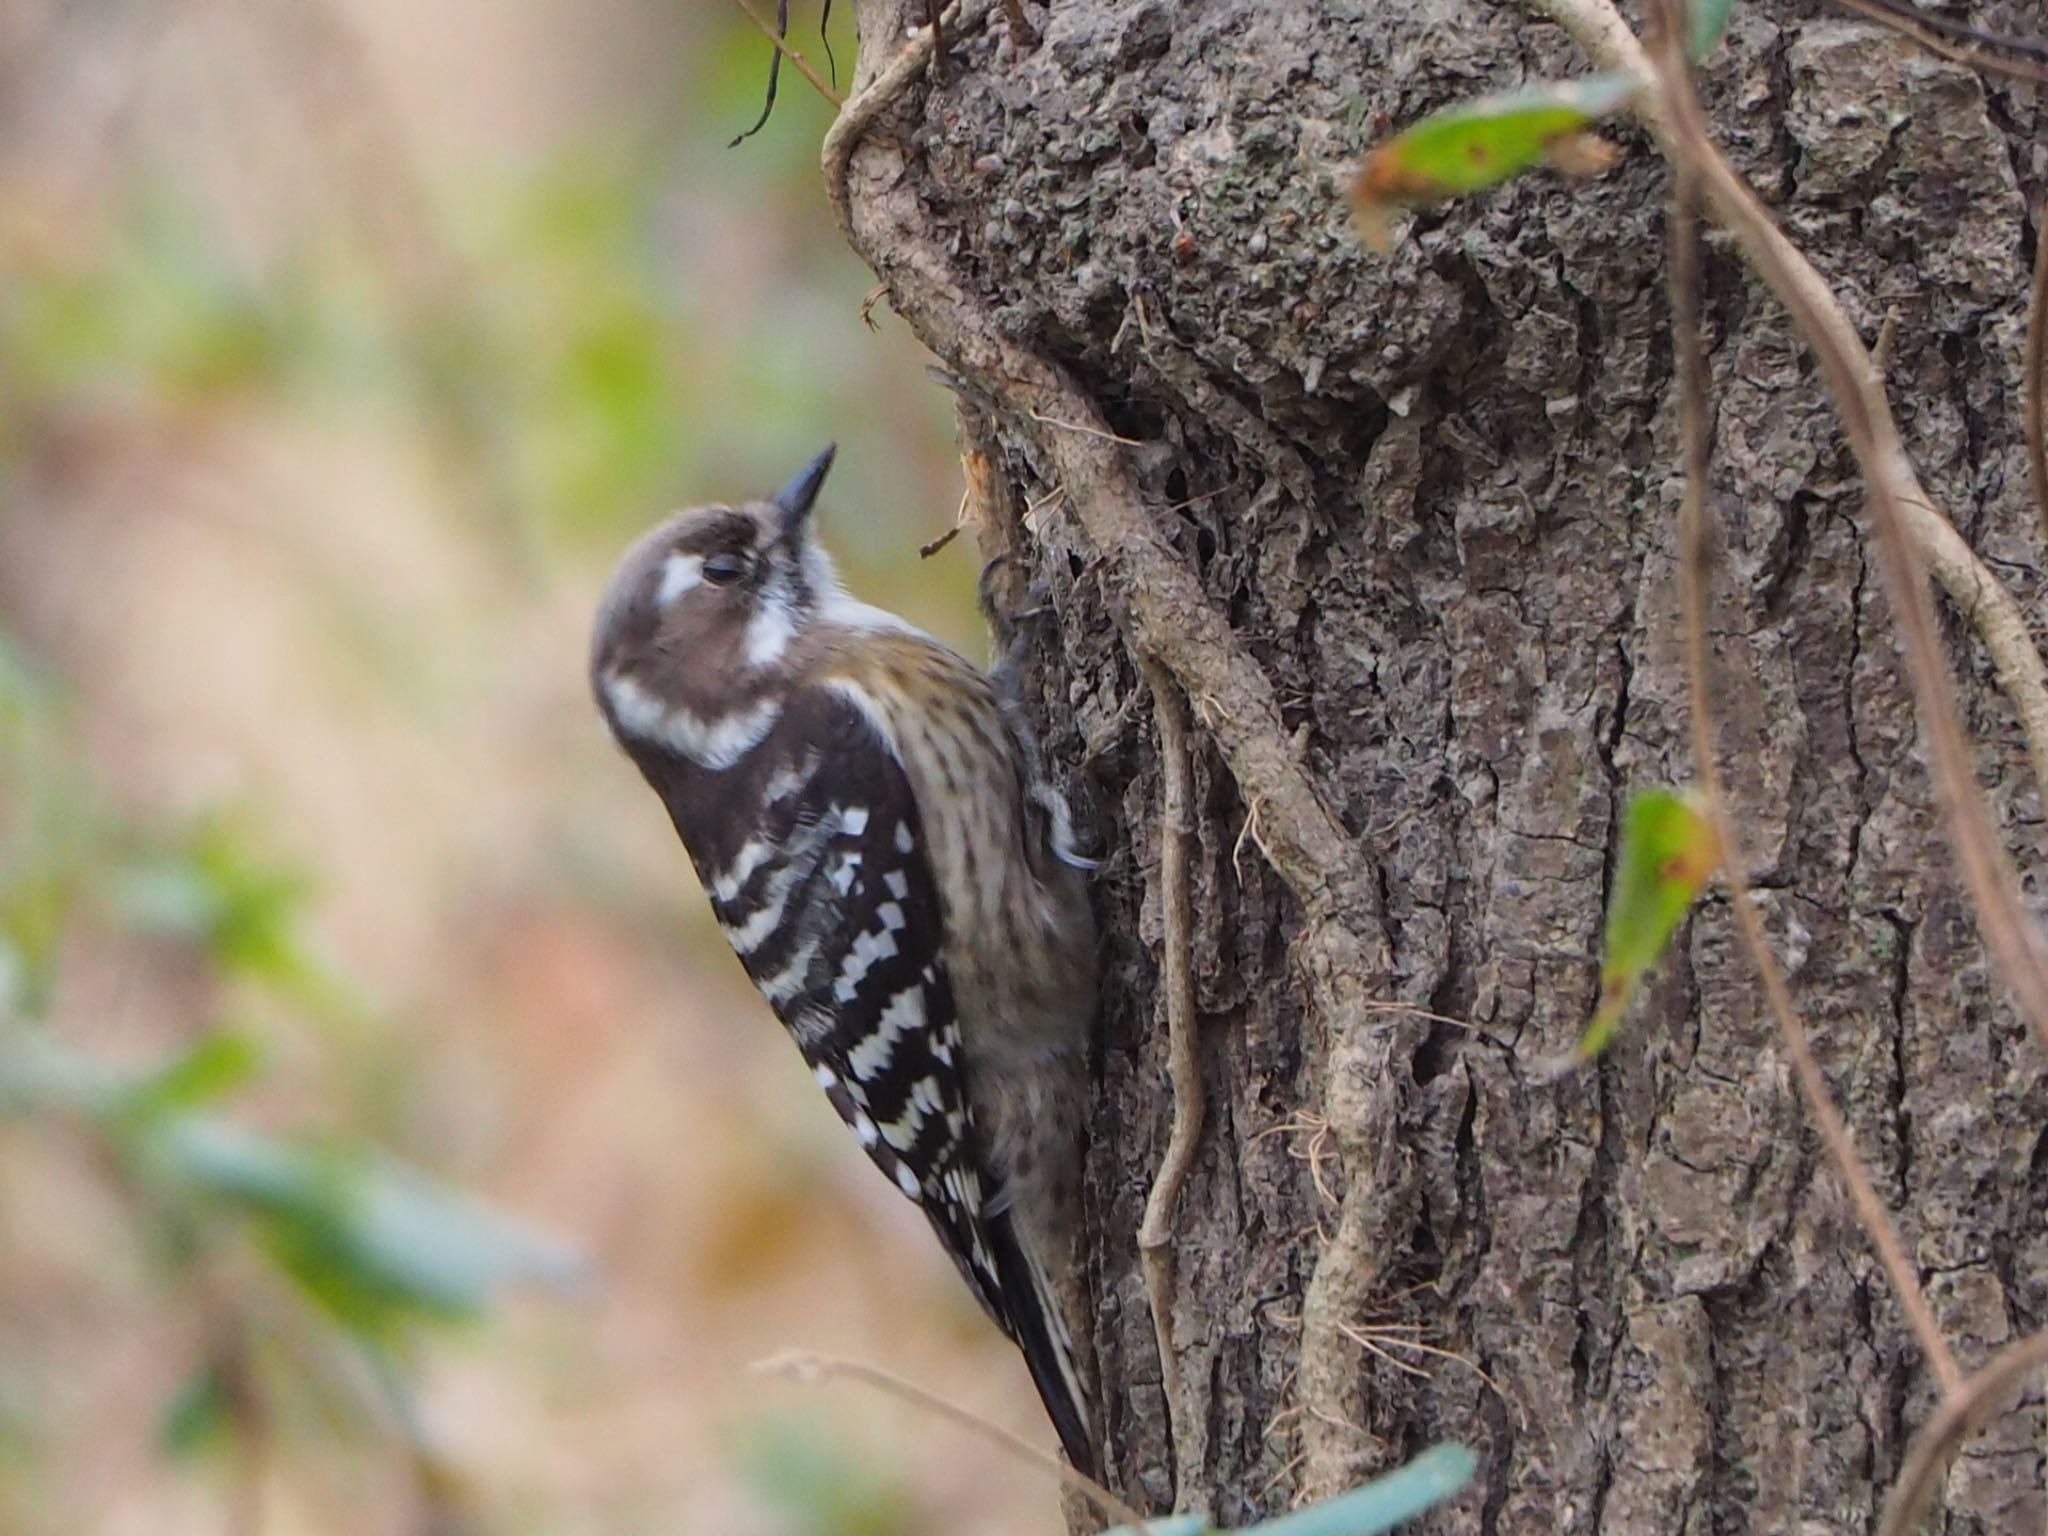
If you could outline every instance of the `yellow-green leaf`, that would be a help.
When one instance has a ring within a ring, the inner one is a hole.
[[[1545,160],[1555,160],[1574,174],[1589,174],[1611,164],[1612,148],[1586,136],[1588,127],[1625,107],[1637,89],[1630,75],[1607,73],[1477,99],[1434,113],[1370,151],[1350,189],[1361,227],[1370,242],[1381,244],[1385,210],[1392,206],[1425,203],[1487,188]]]
[[[1626,810],[1617,872],[1604,936],[1600,1002],[1575,1054],[1582,1063],[1598,1055],[1611,1040],[1642,977],[1659,958],[1678,925],[1720,863],[1720,851],[1711,826],[1691,798],[1669,790],[1649,790],[1634,795]]]
[[[1730,18],[1733,0],[1691,0],[1686,10],[1687,53],[1695,62],[1704,59],[1721,37]]]

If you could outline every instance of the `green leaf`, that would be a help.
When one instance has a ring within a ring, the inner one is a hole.
[[[1351,201],[1370,240],[1389,206],[1426,203],[1490,187],[1549,158],[1567,169],[1605,169],[1584,138],[1586,128],[1625,107],[1637,91],[1636,81],[1625,73],[1602,73],[1573,81],[1548,83],[1507,94],[1484,97],[1434,113],[1370,151],[1351,188]]]
[[[1466,1446],[1446,1443],[1429,1448],[1395,1471],[1365,1486],[1315,1506],[1285,1515],[1251,1528],[1246,1536],[1376,1536],[1433,1508],[1465,1488],[1476,1468],[1476,1456]]]
[[[149,1138],[143,1155],[159,1170],[211,1196],[237,1204],[255,1218],[274,1258],[308,1295],[344,1325],[368,1337],[382,1337],[410,1317],[469,1317],[503,1284],[524,1281],[565,1284],[579,1277],[581,1266],[573,1251],[402,1165],[360,1150],[268,1136],[212,1117],[188,1114],[166,1122]]]
[[[135,1082],[126,1092],[125,1113],[139,1119],[186,1110],[220,1100],[250,1082],[260,1065],[261,1053],[254,1041],[245,1034],[227,1029],[209,1032],[163,1066]]]
[[[165,1452],[174,1456],[190,1455],[221,1443],[233,1428],[232,1397],[218,1366],[211,1362],[194,1374],[165,1405],[158,1422],[158,1439]]]
[[[1427,1449],[1399,1469],[1357,1489],[1318,1504],[1245,1529],[1243,1536],[1377,1536],[1423,1513],[1455,1495],[1468,1484],[1476,1468],[1476,1455],[1463,1445],[1447,1443]],[[1200,1516],[1183,1516],[1149,1522],[1143,1530],[1151,1536],[1206,1536],[1214,1529]],[[1132,1527],[1120,1527],[1106,1536],[1141,1536]]]
[[[1711,52],[1725,30],[1732,12],[1733,0],[1690,0],[1686,16],[1687,54],[1695,62],[1702,60]]]
[[[1627,807],[1615,880],[1603,943],[1602,991],[1597,1010],[1575,1052],[1578,1060],[1589,1061],[1607,1047],[1643,975],[1657,961],[1677,927],[1720,862],[1720,853],[1710,825],[1690,798],[1667,789],[1636,793]]]
[[[258,1211],[279,1214],[324,1211],[331,1199],[329,1171],[317,1148],[256,1132],[211,1116],[187,1114],[146,1129],[137,1150],[152,1169],[210,1195],[222,1197]]]
[[[907,1536],[926,1528],[906,1487],[871,1457],[839,1443],[822,1420],[808,1414],[770,1418],[751,1425],[738,1457],[741,1479],[758,1500],[779,1516],[780,1527],[792,1536]]]
[[[354,1249],[366,1266],[430,1304],[463,1315],[479,1309],[497,1287],[518,1281],[568,1286],[581,1278],[584,1269],[578,1256],[561,1241],[501,1215],[480,1202],[403,1165],[380,1158],[366,1164],[349,1222]]]
[[[0,1114],[18,1114],[53,1109],[98,1117],[118,1105],[122,1085],[114,1073],[57,1044],[41,1029],[12,1028],[0,1030]]]
[[[200,819],[171,845],[131,865],[115,880],[113,895],[117,910],[138,929],[196,943],[224,970],[275,980],[291,979],[306,967],[299,933],[309,884],[299,873],[261,855],[246,832],[227,817],[213,816]]]

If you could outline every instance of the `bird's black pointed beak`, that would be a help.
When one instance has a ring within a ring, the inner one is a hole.
[[[814,504],[820,488],[834,460],[837,444],[829,444],[772,499],[781,513],[781,531],[784,538],[793,537],[803,526]]]

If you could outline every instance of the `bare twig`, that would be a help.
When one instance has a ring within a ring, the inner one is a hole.
[[[843,105],[842,97],[788,41],[786,33],[787,0],[782,0],[779,15],[783,23],[781,30],[771,25],[753,10],[748,0],[732,0],[733,4],[773,43],[778,59],[786,57],[821,95],[836,107]],[[731,141],[734,146],[759,130],[766,123],[774,105],[778,69],[772,64],[766,101],[760,119],[750,128]]]
[[[1628,69],[1651,88],[1638,95],[1638,112],[1657,134],[1668,157],[1693,167],[1709,205],[1786,308],[1817,357],[1863,476],[1880,556],[1955,852],[1989,949],[2039,1040],[2048,1045],[2048,969],[2017,899],[2015,883],[1976,784],[1925,590],[1923,559],[1978,629],[2028,740],[2038,790],[2048,799],[2048,674],[2017,606],[1927,495],[1899,439],[1879,375],[1836,296],[1715,148],[1689,81],[1679,78],[1660,89],[1657,73],[1609,0],[1524,0],[1530,7],[1564,25],[1601,62]]]
[[[953,523],[943,532],[921,545],[919,550],[920,558],[928,559],[940,552],[953,542],[965,526],[973,493],[971,483],[963,490]],[[967,462],[963,456],[963,470]]]
[[[2044,536],[2048,536],[2048,399],[2048,380],[2044,380],[2044,370],[2048,370],[2048,202],[2044,202],[2037,214],[2037,240],[2024,365],[2025,376],[2025,433],[2031,485],[2043,526]]]
[[[835,89],[837,81],[836,66],[836,55],[832,46],[829,34],[829,24],[832,8],[832,0],[823,0],[820,10],[818,33],[821,44],[825,50],[828,66],[828,76]]]
[[[786,1351],[753,1363],[750,1369],[758,1374],[782,1376],[807,1386],[830,1380],[857,1381],[963,1428],[1022,1464],[1053,1477],[1082,1496],[1108,1518],[1142,1531],[1148,1529],[1145,1518],[1113,1493],[1053,1455],[1030,1444],[1003,1427],[880,1368],[834,1356],[804,1351]]]
[[[1194,1462],[1194,1429],[1188,1421],[1172,1322],[1174,1266],[1173,1215],[1181,1189],[1193,1165],[1206,1110],[1199,1058],[1192,962],[1193,937],[1190,904],[1191,773],[1185,698],[1170,673],[1159,663],[1141,655],[1137,662],[1153,697],[1160,737],[1161,789],[1159,869],[1168,1068],[1173,1100],[1169,1141],[1147,1200],[1138,1239],[1152,1313],[1176,1462],[1176,1491],[1187,1487],[1186,1475]]]
[[[931,61],[931,74],[935,85],[944,86],[947,82],[945,17],[942,8],[942,0],[926,0],[928,23],[932,38]]]
[[[868,84],[847,99],[822,141],[821,160],[826,189],[843,234],[859,250],[852,224],[847,179],[852,153],[878,116],[898,99],[920,75],[941,30],[951,30],[956,37],[985,17],[993,0],[958,0],[943,13],[938,25],[924,29],[908,40]]]
[[[1114,442],[1132,446],[1142,446],[1142,440],[1127,437],[1094,425],[1061,420],[1033,411],[1030,417],[1041,424],[1071,431],[1082,432],[1101,437]]]
[[[2048,43],[2036,38],[2026,38],[1989,32],[1935,12],[1919,10],[1907,0],[1842,0],[1842,3],[1859,3],[1877,7],[1936,32],[1949,36],[2022,54],[2048,65]]]
[[[1970,1376],[1961,1391],[1945,1398],[1929,1421],[1913,1437],[1899,1475],[1886,1502],[1877,1536],[1910,1536],[1930,1502],[1938,1482],[1961,1443],[1995,1415],[2001,1398],[2031,1373],[2048,1366],[2048,1331],[2040,1331],[2006,1346]]]
[[[1698,326],[1698,181],[1694,163],[1683,157],[1676,162],[1673,205],[1668,223],[1668,272],[1685,472],[1679,537],[1681,602],[1692,746],[1705,814],[1720,848],[1732,912],[1779,1026],[1801,1091],[1830,1160],[1878,1254],[1904,1312],[1945,1396],[1960,1388],[1962,1374],[1932,1312],[1889,1213],[1868,1175],[1819,1067],[1748,886],[1746,858],[1728,810],[1718,762],[1718,729],[1713,710],[1708,650],[1705,501],[1709,464],[1707,405],[1709,378]],[[1658,65],[1667,93],[1687,89],[1681,27],[1665,14],[1666,45]]]
[[[1972,68],[2036,83],[2048,83],[2048,62],[2029,56],[2039,50],[2039,44],[1982,32],[1928,13],[1901,10],[1880,0],[1834,0],[1837,4],[1904,35],[1929,52]],[[1959,41],[1950,41],[1941,35],[1945,32]],[[2020,57],[2006,57],[2005,52],[2017,52]]]
[[[223,1396],[234,1439],[228,1522],[229,1536],[262,1536],[266,1523],[270,1441],[268,1417],[255,1380],[243,1323],[233,1313],[225,1299],[219,1301],[220,1315],[212,1369]]]
[[[1493,1391],[1502,1404],[1519,1412],[1518,1407],[1492,1376],[1466,1355],[1428,1343],[1411,1336],[1421,1331],[1416,1325],[1366,1323],[1345,1326],[1345,1336],[1405,1373],[1427,1378],[1433,1376],[1432,1372],[1398,1359],[1390,1351],[1405,1350],[1462,1365]]]
[[[1026,16],[1020,0],[1002,0],[1003,9],[1007,18],[1010,35],[1017,48],[1027,50],[1035,47],[1040,39]]]

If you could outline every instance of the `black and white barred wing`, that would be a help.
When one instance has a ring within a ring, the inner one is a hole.
[[[706,871],[715,913],[747,971],[796,1041],[828,1098],[882,1172],[922,1208],[984,1308],[1008,1331],[999,1267],[983,1221],[987,1198],[965,1095],[956,1007],[943,963],[944,921],[933,875],[923,856],[919,811],[900,765],[854,706],[836,693],[805,689],[790,699],[782,725],[792,746],[772,759],[750,834],[726,868]]]

